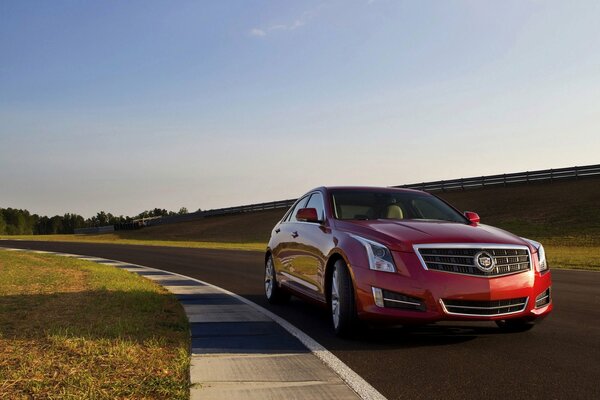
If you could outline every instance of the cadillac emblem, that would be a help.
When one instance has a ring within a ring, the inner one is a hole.
[[[493,257],[489,253],[485,251],[481,251],[474,256],[474,263],[477,268],[484,272],[490,272],[495,267],[495,263]]]

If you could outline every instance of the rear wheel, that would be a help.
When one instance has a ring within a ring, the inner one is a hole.
[[[342,260],[338,260],[334,265],[332,275],[330,289],[330,299],[333,327],[336,335],[343,337],[347,337],[353,334],[358,325],[358,320],[356,312],[355,298],[351,276],[345,264]]]
[[[265,262],[265,277],[264,281],[265,287],[265,294],[268,301],[273,304],[282,303],[288,301],[290,298],[290,294],[282,289],[277,283],[275,270],[273,261],[270,255]]]
[[[527,331],[533,328],[534,323],[529,320],[521,319],[509,319],[503,320],[496,321],[497,326],[502,330],[508,332],[520,332]]]

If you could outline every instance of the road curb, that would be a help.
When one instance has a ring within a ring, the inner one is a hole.
[[[334,355],[309,336],[284,319],[245,298],[227,290],[203,281],[172,272],[117,260],[66,253],[2,247],[7,250],[30,252],[77,258],[115,267],[136,273],[159,284],[175,295],[183,306],[190,323],[192,340],[190,377],[192,385],[191,399],[262,399],[266,398],[313,399],[333,398],[338,399],[385,399],[385,397]]]

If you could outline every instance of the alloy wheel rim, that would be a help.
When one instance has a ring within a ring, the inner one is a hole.
[[[267,262],[266,266],[265,277],[265,291],[268,298],[270,298],[272,294],[274,277],[272,261],[270,258]]]
[[[337,267],[333,272],[332,278],[331,295],[331,300],[332,314],[334,327],[338,328],[337,327],[339,323],[339,312],[340,314],[339,305],[339,297],[338,278]]]

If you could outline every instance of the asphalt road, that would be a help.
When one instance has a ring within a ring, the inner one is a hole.
[[[553,270],[554,313],[528,333],[500,333],[493,323],[439,324],[414,330],[392,329],[371,329],[355,340],[340,340],[331,333],[327,311],[299,300],[280,306],[268,305],[263,296],[263,254],[250,252],[75,243],[0,241],[0,246],[66,252],[121,260],[175,272],[209,282],[244,296],[283,317],[314,338],[390,399],[491,399],[600,399],[600,272]]]

